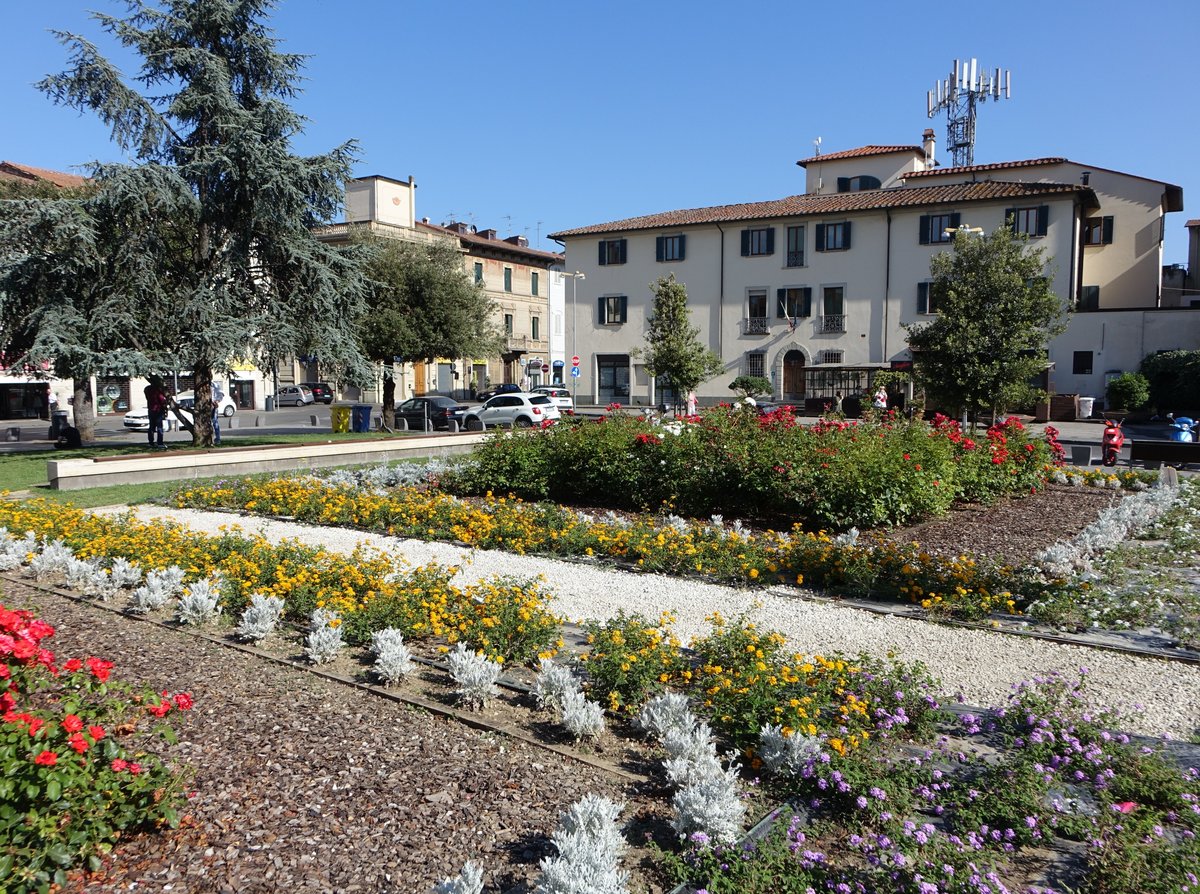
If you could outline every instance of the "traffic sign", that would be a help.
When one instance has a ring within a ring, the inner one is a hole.
[[[549,373],[550,369],[549,364],[543,363],[540,370],[544,373]]]
[[[580,375],[580,370],[578,366],[574,366],[571,371],[571,376],[574,378],[578,378]]]
[[[578,355],[572,356],[572,366],[577,368],[580,364],[580,359]]]

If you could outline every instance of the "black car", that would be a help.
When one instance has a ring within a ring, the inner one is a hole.
[[[512,383],[504,383],[492,387],[483,391],[478,392],[476,399],[481,402],[485,402],[491,398],[501,394],[518,393],[522,390],[518,384]]]
[[[437,395],[425,395],[411,398],[397,405],[395,409],[397,422],[403,418],[409,430],[423,431],[428,430],[449,430],[451,421],[456,422],[461,429],[465,408],[449,397]]]
[[[334,394],[332,386],[328,383],[320,382],[307,382],[302,384],[310,390],[313,396],[314,402],[318,402],[326,404],[331,404],[334,399]]]

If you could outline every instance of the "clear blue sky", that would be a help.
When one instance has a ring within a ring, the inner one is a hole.
[[[983,106],[978,119],[976,162],[1059,156],[1181,185],[1187,210],[1168,216],[1165,263],[1186,262],[1185,220],[1200,216],[1200,142],[1195,45],[1200,36],[1200,1],[1156,0],[1138,4],[1108,0],[1010,0],[1006,3],[780,2],[530,2],[446,3],[373,0],[282,0],[272,23],[286,50],[311,55],[299,110],[311,120],[297,149],[318,152],[352,137],[362,148],[357,173],[417,178],[417,214],[441,223],[453,217],[511,234],[527,234],[532,245],[556,249],[547,232],[670,209],[777,198],[803,191],[803,172],[794,162],[811,155],[818,135],[826,153],[866,144],[917,144],[924,127],[933,126],[944,162],[945,117],[926,119],[926,92],[958,56],[1012,69],[1013,98]],[[124,3],[4,0],[0,40],[0,158],[62,170],[96,159],[120,160],[105,131],[94,119],[54,106],[31,85],[66,66],[66,55],[47,29],[73,30],[95,39],[116,60],[129,63],[86,15],[87,8],[120,14]]]

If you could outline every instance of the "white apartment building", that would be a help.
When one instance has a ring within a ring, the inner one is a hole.
[[[699,336],[725,361],[726,373],[703,384],[698,395],[709,402],[733,397],[727,386],[739,374],[763,375],[772,381],[775,398],[818,410],[837,390],[849,395],[866,391],[873,371],[911,364],[905,328],[937,314],[928,292],[930,258],[950,244],[949,230],[964,227],[993,231],[1007,221],[1045,251],[1052,287],[1074,313],[1070,331],[1052,344],[1046,386],[1052,390],[1101,396],[1106,374],[1133,368],[1151,350],[1200,346],[1200,314],[1177,309],[1146,326],[1143,318],[1163,313],[1160,291],[1164,214],[1183,209],[1180,187],[1055,157],[944,169],[936,167],[931,129],[920,146],[868,146],[804,159],[805,193],[775,200],[673,211],[564,230],[550,236],[565,246],[567,270],[580,270],[576,341],[581,359],[580,402],[656,404],[664,398],[637,357],[653,301],[648,284],[672,272],[686,286]]]

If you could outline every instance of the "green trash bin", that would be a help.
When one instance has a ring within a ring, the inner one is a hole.
[[[358,433],[369,433],[371,430],[371,418],[373,406],[369,405],[355,404],[352,408],[351,431]]]
[[[337,433],[343,433],[351,431],[351,419],[352,405],[340,403],[331,404],[331,431]]]

